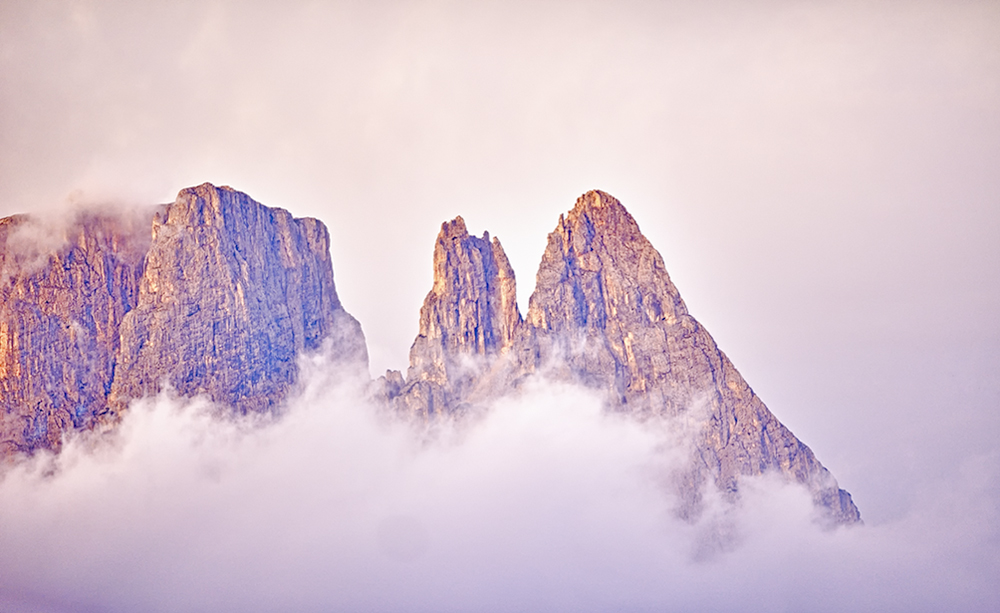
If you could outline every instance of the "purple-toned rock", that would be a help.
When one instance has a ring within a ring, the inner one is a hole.
[[[28,453],[39,448],[59,450],[64,433],[92,427],[107,408],[107,398],[111,388],[119,346],[119,329],[124,316],[137,305],[145,252],[149,244],[149,224],[155,211],[151,208],[127,214],[109,211],[75,213],[67,223],[44,223],[22,215],[0,219],[0,458],[17,453]]]
[[[297,378],[296,356],[303,351],[318,350],[325,339],[333,344],[333,355],[367,369],[367,352],[359,323],[343,309],[335,291],[327,228],[317,219],[299,219],[282,209],[265,207],[235,189],[205,184],[181,191],[176,201],[152,221],[152,242],[148,251],[136,307],[124,318],[121,328],[121,346],[109,403],[118,411],[130,400],[158,392],[164,383],[182,397],[203,394],[242,413],[274,409],[288,393]]]
[[[610,410],[627,413],[641,420],[675,418],[682,415],[700,424],[693,435],[690,469],[678,482],[685,503],[681,514],[697,515],[705,485],[711,483],[729,497],[737,496],[740,478],[774,471],[806,486],[835,523],[852,523],[860,520],[857,508],[811,451],[773,416],[717,346],[708,332],[689,314],[658,253],[640,231],[636,222],[617,200],[601,191],[585,193],[549,236],[523,323],[516,311],[513,274],[503,257],[501,266],[489,257],[469,257],[481,253],[485,241],[468,236],[461,218],[444,225],[435,248],[435,282],[421,312],[420,333],[411,350],[408,378],[383,379],[382,393],[398,408],[424,415],[463,412],[470,405],[484,405],[516,389],[525,377],[543,370],[547,376],[588,386],[603,394]],[[503,321],[501,340],[492,344],[478,341],[480,331],[496,330],[496,321]],[[502,278],[508,291],[487,280]],[[502,310],[485,307],[502,303]]]
[[[459,217],[443,224],[435,245],[433,260],[434,284],[421,307],[418,335],[410,350],[410,361],[405,384],[399,372],[391,371],[381,380],[386,393],[404,412],[427,416],[443,412],[453,413],[465,405],[483,379],[482,371],[498,357],[510,350],[522,320],[517,307],[514,273],[498,240],[486,234],[481,238],[469,235],[463,219]]]
[[[296,219],[285,210],[263,206],[233,189],[206,184],[181,191],[174,204],[132,212],[80,212],[68,223],[56,225],[17,215],[0,222],[0,457],[43,449],[59,450],[65,433],[93,428],[99,421],[111,422],[134,399],[159,392],[164,384],[183,397],[203,395],[239,413],[276,409],[297,382],[297,354],[326,348],[344,367],[367,375],[367,351],[359,323],[342,308],[335,289],[326,227],[316,219]]]

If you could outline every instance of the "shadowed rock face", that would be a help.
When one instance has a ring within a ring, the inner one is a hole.
[[[41,224],[23,215],[0,219],[0,457],[41,448],[58,449],[65,431],[91,427],[106,409],[107,395],[111,389],[119,343],[118,331],[123,317],[137,304],[144,257],[149,244],[148,226],[154,213],[153,208],[128,215],[110,213],[81,213],[59,228]]]
[[[681,514],[697,515],[704,485],[711,482],[729,497],[737,496],[739,477],[777,471],[806,486],[835,523],[852,523],[861,519],[855,505],[808,448],[769,412],[701,325],[689,313],[667,273],[661,256],[641,233],[634,219],[617,200],[599,190],[586,193],[550,234],[524,322],[517,315],[510,272],[511,295],[503,299],[512,306],[505,321],[513,322],[510,342],[492,352],[480,347],[427,341],[475,329],[480,306],[497,301],[497,293],[468,285],[471,280],[488,277],[488,261],[461,257],[468,242],[442,240],[459,220],[443,226],[435,251],[435,286],[421,310],[421,333],[411,350],[411,366],[405,383],[399,373],[388,373],[383,382],[383,392],[398,408],[424,414],[430,398],[435,412],[457,411],[513,391],[525,376],[544,370],[549,377],[575,382],[602,391],[610,409],[649,419],[696,416],[700,425],[694,440],[690,472],[678,479],[686,505]],[[457,379],[445,365],[470,355],[476,357]],[[467,263],[463,269],[451,269],[437,265],[455,259]],[[425,328],[425,321],[435,321],[438,329]]]
[[[125,409],[130,400],[158,391],[164,382],[182,397],[203,394],[241,413],[274,409],[294,385],[297,376],[296,355],[330,342],[331,353],[362,371],[367,368],[367,354],[360,326],[341,306],[335,290],[326,227],[316,219],[296,219],[282,209],[269,208],[232,189],[206,184],[181,191],[175,203],[136,214],[82,214],[56,234],[22,215],[0,220],[0,420],[0,455],[59,448],[64,432],[93,427],[102,414],[106,419]]]
[[[152,240],[139,290],[138,305],[125,317],[121,327],[121,346],[110,404],[117,411],[131,399],[158,392],[164,382],[183,397],[203,394],[242,413],[272,409],[283,399],[297,378],[296,355],[305,350],[317,350],[324,339],[335,337],[341,342],[336,354],[358,362],[368,362],[360,325],[344,311],[335,292],[327,229],[316,219],[295,219],[287,211],[263,206],[240,192],[207,184],[181,191],[175,203],[152,221]]]

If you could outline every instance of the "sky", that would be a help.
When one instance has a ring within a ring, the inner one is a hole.
[[[899,572],[899,586],[931,603],[989,610],[1000,598],[985,581],[998,569],[1000,486],[1000,42],[1000,2],[282,2],[0,2],[0,216],[23,212],[54,216],[75,203],[169,203],[181,188],[206,182],[238,188],[264,204],[319,218],[328,225],[338,293],[368,338],[372,375],[405,367],[423,297],[431,286],[431,250],[441,222],[462,214],[472,232],[499,237],[520,281],[519,302],[525,308],[548,232],[583,192],[599,188],[620,199],[658,250],[692,314],[704,324],[760,397],[852,493],[866,523],[865,568],[884,569],[904,557],[914,565]],[[23,501],[76,495],[101,472],[82,460],[52,493],[21,494]],[[615,435],[598,428],[569,455],[592,469],[591,452],[613,454]],[[849,566],[838,544],[817,545],[815,564],[839,580]],[[639,533],[617,535],[606,517],[595,521],[611,534],[590,544],[605,554],[617,537],[642,549]],[[387,471],[383,496],[407,497],[399,466]],[[933,570],[957,579],[935,599],[923,593]],[[466,452],[489,464],[499,426]],[[649,517],[639,488],[626,495],[624,516]],[[716,564],[739,566],[762,544],[748,537],[747,546]],[[388,532],[412,533],[409,515],[389,515]],[[875,584],[855,585],[860,603],[883,596]],[[159,498],[126,482],[102,491]],[[589,531],[581,522],[553,540],[562,545]],[[671,558],[679,574],[697,585],[708,579]],[[62,576],[39,571],[35,595]],[[629,586],[656,604],[665,591]],[[125,606],[93,596],[95,611]],[[464,487],[461,475],[450,474],[443,490]],[[258,472],[244,478],[265,488],[274,484]],[[394,454],[406,445],[371,435]],[[611,463],[623,470],[641,460],[628,455]],[[441,495],[426,508],[450,508],[451,496]],[[434,459],[421,459],[413,470],[433,472]],[[469,508],[492,508],[485,492]],[[32,481],[24,474],[3,496]],[[567,606],[569,586],[552,601]],[[531,535],[548,524],[528,519]],[[29,521],[11,506],[4,517]],[[531,608],[512,600],[502,610]]]

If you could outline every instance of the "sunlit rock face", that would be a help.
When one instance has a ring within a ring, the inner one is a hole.
[[[149,224],[155,211],[151,208],[129,214],[113,213],[81,213],[56,224],[44,224],[23,215],[0,219],[0,457],[39,448],[59,449],[64,431],[91,427],[106,410],[106,403],[112,384],[119,345],[119,328],[124,317],[137,303],[145,253],[149,245]]]
[[[296,354],[329,344],[329,351],[347,366],[365,372],[368,358],[360,325],[342,307],[335,290],[327,229],[316,219],[296,219],[283,209],[269,208],[232,189],[206,184],[181,191],[175,203],[137,213],[82,214],[56,233],[22,215],[0,220],[0,403],[0,454],[28,453],[41,448],[58,450],[64,433],[93,427],[98,421],[111,422],[133,399],[158,392],[164,383],[181,396],[205,395],[239,413],[275,409],[297,381]]]
[[[381,382],[383,392],[396,407],[425,415],[428,404],[438,413],[461,412],[515,390],[527,375],[542,371],[550,378],[576,382],[604,394],[609,410],[626,413],[643,420],[685,417],[698,423],[693,435],[690,470],[676,479],[685,503],[681,514],[697,515],[706,484],[713,484],[729,499],[738,496],[740,477],[776,471],[808,487],[817,503],[836,524],[859,521],[858,509],[809,449],[774,417],[718,348],[710,335],[690,314],[667,273],[662,258],[640,231],[636,221],[614,197],[594,190],[582,196],[549,236],[525,319],[517,315],[512,271],[502,266],[510,296],[479,279],[489,279],[493,260],[467,257],[471,241],[460,218],[444,225],[435,249],[435,281],[421,312],[420,334],[412,348],[407,379],[390,372]],[[491,347],[484,343],[440,342],[436,339],[469,338],[469,330],[493,330],[496,303],[506,305],[500,316],[506,326],[502,342]],[[445,364],[466,364],[457,377]],[[459,224],[463,240],[448,239]]]
[[[517,306],[514,273],[498,240],[490,240],[488,232],[481,238],[469,235],[462,217],[443,224],[435,245],[433,258],[434,284],[421,307],[418,335],[410,351],[410,364],[405,382],[399,372],[389,372],[382,380],[393,402],[406,412],[425,416],[460,411],[474,395],[477,386],[482,380],[482,370],[511,349],[522,320]]]
[[[295,219],[287,211],[259,204],[243,193],[206,184],[181,191],[176,201],[152,221],[152,243],[147,255],[136,307],[124,318],[121,328],[121,346],[110,401],[116,411],[130,400],[159,391],[164,382],[183,397],[203,394],[242,413],[274,409],[297,380],[296,356],[303,350],[317,350],[326,338],[335,338],[339,344],[334,354],[367,364],[367,355],[360,326],[342,307],[335,291],[327,228],[316,219]]]

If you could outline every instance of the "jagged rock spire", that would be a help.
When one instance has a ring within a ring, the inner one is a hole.
[[[463,368],[461,362],[496,355],[510,347],[521,319],[517,306],[514,274],[500,243],[495,237],[491,242],[488,232],[481,238],[469,235],[463,219],[458,217],[443,224],[434,248],[434,283],[421,308],[419,332],[410,353],[411,359],[408,377],[432,381],[442,384],[455,380]]]
[[[850,497],[804,445],[772,415],[717,346],[708,332],[689,314],[658,253],[640,231],[637,223],[618,201],[604,192],[592,191],[582,195],[549,236],[524,323],[503,327],[502,341],[487,342],[487,331],[496,330],[497,322],[517,322],[513,275],[497,243],[468,236],[461,218],[443,225],[435,249],[435,281],[421,312],[420,333],[411,350],[411,366],[405,383],[399,373],[390,372],[382,381],[385,393],[399,409],[422,415],[458,412],[477,402],[483,403],[516,389],[525,376],[544,370],[546,375],[586,385],[605,394],[609,408],[643,419],[671,418],[682,414],[699,420],[689,472],[680,479],[685,514],[697,515],[703,488],[710,483],[729,496],[737,496],[740,478],[775,470],[806,486],[835,523],[857,522],[860,516]],[[498,290],[501,269],[510,294]]]
[[[423,415],[455,411],[464,404],[493,361],[512,347],[522,321],[517,305],[514,273],[498,239],[486,233],[480,238],[469,234],[462,218],[458,217],[451,221],[443,223],[435,244],[433,263],[434,281],[420,311],[419,333],[410,350],[410,364],[404,384],[400,374],[390,371],[382,381],[388,385],[388,395],[408,412]]]

